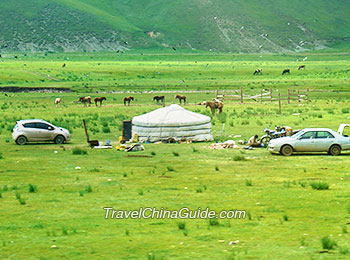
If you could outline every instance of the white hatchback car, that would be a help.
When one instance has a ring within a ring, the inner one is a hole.
[[[342,150],[350,150],[350,138],[330,129],[326,128],[306,128],[293,135],[290,137],[284,137],[276,139],[272,139],[269,143],[269,151],[272,153],[279,153],[286,156],[291,155],[295,152],[327,152],[332,155],[339,155]]]
[[[57,144],[62,144],[66,141],[70,141],[70,134],[68,130],[60,127],[57,127],[46,121],[38,119],[32,119],[28,120],[23,120],[17,121],[17,123],[13,129],[12,137],[18,145],[23,145],[29,142],[53,141]]]

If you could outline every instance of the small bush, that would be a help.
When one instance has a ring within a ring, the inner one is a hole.
[[[145,195],[144,194],[143,190],[139,190],[138,193],[138,195],[143,196],[141,195]]]
[[[64,227],[60,228],[62,229],[62,235],[68,235],[68,230]]]
[[[195,152],[199,152],[197,151],[199,150],[194,147],[192,147],[192,151]]]
[[[215,170],[218,171],[219,171],[219,167],[217,166],[215,166]]]
[[[196,191],[198,193],[202,193],[202,188],[197,188]]]
[[[323,237],[321,240],[322,246],[323,249],[330,250],[334,249],[334,247],[338,244],[331,238],[327,237]]]
[[[245,156],[242,154],[240,155],[234,155],[233,160],[234,161],[242,161],[246,160]]]
[[[109,127],[107,126],[105,127],[103,127],[102,130],[103,133],[110,133],[111,131]]]
[[[179,153],[177,152],[172,152],[174,156],[178,157],[179,155]]]
[[[319,190],[328,190],[329,188],[329,184],[325,182],[319,181],[321,182],[313,182],[310,184],[312,188],[312,189]]]
[[[151,153],[152,156],[155,156],[156,154],[153,150]]]
[[[17,200],[21,199],[21,194],[17,192],[15,194]]]
[[[21,205],[25,205],[26,203],[25,199],[22,198],[18,199],[18,200]]]
[[[181,230],[185,230],[186,228],[186,224],[183,220],[183,222],[177,222],[178,229]]]
[[[170,171],[175,171],[173,167],[171,166],[167,166],[167,170]]]
[[[85,190],[87,193],[91,193],[92,192],[92,188],[90,184],[87,186],[86,186]]]
[[[2,187],[2,191],[8,191],[8,187],[9,186],[5,185]]]
[[[3,159],[3,156],[1,152],[0,153],[0,159]]]
[[[37,192],[37,188],[36,185],[29,184],[28,187],[29,192],[32,193],[33,193]]]
[[[245,182],[245,185],[248,186],[252,186],[252,180],[248,180],[248,178]]]
[[[73,149],[72,152],[73,155],[86,155],[87,153],[87,151],[82,149],[78,147],[77,147]]]
[[[283,218],[284,221],[288,221],[289,219],[290,218],[286,215],[284,215]]]
[[[211,218],[210,220],[209,218],[209,225],[212,226],[218,226],[219,225],[219,221],[215,218]]]

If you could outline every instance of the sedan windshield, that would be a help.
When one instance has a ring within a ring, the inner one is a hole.
[[[300,131],[291,136],[292,138],[296,138],[305,133],[305,131],[301,130],[303,131]]]

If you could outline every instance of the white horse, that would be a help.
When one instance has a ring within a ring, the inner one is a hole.
[[[57,106],[62,102],[62,99],[60,98],[56,98],[54,104],[55,102],[56,107]]]

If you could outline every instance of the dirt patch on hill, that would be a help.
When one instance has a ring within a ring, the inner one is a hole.
[[[60,88],[54,87],[50,88],[40,87],[27,87],[9,86],[3,86],[5,87],[0,87],[0,92],[18,93],[23,92],[28,92],[47,93],[65,93],[72,92],[72,90],[68,88]]]

